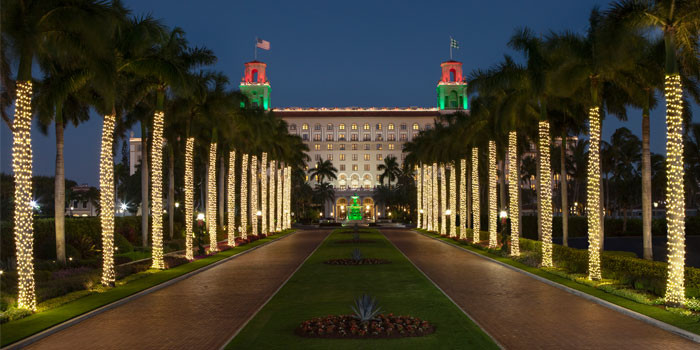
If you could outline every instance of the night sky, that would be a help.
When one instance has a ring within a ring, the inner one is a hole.
[[[606,8],[608,1],[581,0],[573,1],[550,0],[526,1],[445,1],[411,5],[404,1],[300,1],[124,0],[135,14],[151,13],[169,26],[178,26],[184,29],[191,44],[211,48],[219,59],[213,69],[223,71],[237,87],[243,72],[243,63],[253,59],[255,36],[271,42],[271,51],[258,51],[258,59],[268,63],[268,76],[272,86],[272,107],[397,106],[435,107],[435,86],[440,74],[440,63],[449,58],[449,36],[460,42],[460,49],[454,51],[454,58],[463,62],[466,74],[476,68],[486,68],[501,60],[504,54],[522,57],[507,48],[506,43],[517,27],[527,26],[540,33],[567,29],[581,33],[585,31],[590,10],[596,5]],[[96,116],[76,129],[70,125],[65,132],[65,166],[67,178],[97,186],[101,119]],[[38,175],[54,175],[55,140],[53,127],[45,137],[34,127],[34,173]],[[652,129],[651,148],[653,152],[664,153],[665,124],[663,107],[652,111],[651,125]],[[629,122],[621,122],[611,116],[604,122],[603,137],[607,141],[615,129],[624,126],[641,136],[641,112],[631,109]],[[11,134],[4,123],[0,128],[0,172],[11,172]],[[695,121],[699,120],[700,109],[694,104]],[[140,133],[137,125],[135,135]]]

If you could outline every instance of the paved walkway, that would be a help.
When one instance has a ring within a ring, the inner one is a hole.
[[[36,349],[219,349],[253,315],[324,239],[330,231],[324,230],[299,232],[236,258],[155,292],[98,315],[32,344],[29,348]]]
[[[507,349],[684,349],[699,348],[696,343],[559,289],[486,259],[408,230],[381,230],[387,237],[486,331]]]

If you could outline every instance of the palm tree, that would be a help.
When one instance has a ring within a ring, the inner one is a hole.
[[[689,76],[698,77],[700,73],[700,58],[697,54],[697,41],[700,24],[700,3],[696,0],[667,0],[645,1],[623,0],[613,4],[608,16],[638,26],[659,28],[663,33],[665,45],[665,86],[667,133],[667,211],[669,254],[668,280],[665,299],[667,303],[674,305],[683,305],[685,301],[684,273],[685,249],[685,197],[683,189],[684,176],[683,163],[682,101],[683,91],[681,83],[681,69]]]
[[[330,201],[333,201],[335,197],[335,192],[333,186],[329,183],[325,183],[321,182],[316,185],[314,189],[314,195],[318,202],[321,203],[321,206]]]
[[[687,134],[688,134],[684,147],[685,155],[687,161],[686,184],[689,200],[689,204],[697,209],[700,205],[700,198],[698,198],[700,194],[700,123],[693,123],[690,127]]]
[[[376,170],[383,172],[379,176],[379,180],[382,185],[384,184],[384,180],[387,179],[389,189],[391,189],[391,183],[398,179],[401,173],[401,170],[395,156],[389,156],[384,159],[384,163],[379,165]]]
[[[317,164],[315,168],[309,170],[309,174],[311,178],[315,178],[320,184],[323,184],[326,177],[327,179],[333,180],[337,179],[337,168],[335,168],[330,160],[325,160],[321,159]]]
[[[1,13],[2,29],[2,40],[3,62],[7,62],[6,57],[18,57],[15,111],[12,127],[14,143],[13,148],[13,168],[15,176],[15,191],[14,228],[18,265],[18,307],[34,310],[37,304],[34,292],[32,210],[30,203],[32,192],[31,178],[32,167],[31,125],[32,110],[31,106],[32,92],[32,68],[35,59],[49,56],[55,49],[63,55],[76,55],[85,54],[90,50],[99,50],[98,46],[86,49],[85,43],[100,43],[94,38],[104,38],[100,23],[107,8],[105,4],[95,1],[70,2],[54,0],[28,1],[12,0],[3,2]]]

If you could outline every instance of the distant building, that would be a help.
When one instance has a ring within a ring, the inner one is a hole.
[[[94,193],[95,193],[93,188],[86,184],[71,187],[71,197],[69,205],[66,209],[66,216],[80,217],[95,216],[97,215],[97,207],[93,202],[98,200],[100,198],[92,198]]]
[[[133,137],[133,131],[129,140],[129,175],[133,175],[138,169],[141,163],[142,155],[142,147],[141,138],[137,138]]]

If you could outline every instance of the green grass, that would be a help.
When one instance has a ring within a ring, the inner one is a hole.
[[[131,261],[135,261],[143,259],[150,258],[151,256],[151,252],[145,251],[133,251],[131,252],[116,254],[115,257],[127,257],[131,259]]]
[[[126,277],[130,282],[99,293],[93,293],[49,310],[37,313],[27,317],[0,325],[0,334],[2,334],[1,345],[5,346],[75,317],[134,294],[146,289],[193,271],[234,255],[279,238],[294,231],[288,230],[251,243],[221,252],[215,255],[204,258],[166,270],[149,270]]]
[[[319,248],[287,283],[228,345],[228,349],[348,349],[488,349],[497,348],[496,344],[455,305],[445,296],[375,229],[369,233],[362,233],[362,237],[377,240],[372,244],[335,244],[334,241],[348,239],[348,234],[335,232],[326,239]],[[294,334],[295,328],[303,321],[314,317],[335,314],[350,314],[354,298],[365,292],[375,297],[385,313],[393,313],[397,315],[411,315],[428,321],[436,326],[436,333],[422,337],[389,339],[317,339],[300,337]],[[347,266],[325,265],[323,261],[335,258],[349,257],[352,250],[359,247],[365,257],[389,259],[392,263],[381,265]]]
[[[458,246],[528,272],[560,284],[596,297],[617,305],[661,321],[696,334],[700,334],[700,323],[696,318],[684,316],[667,310],[662,307],[642,304],[624,297],[608,293],[603,290],[573,281],[570,279],[551,273],[539,268],[529,266],[513,260],[509,258],[496,255],[485,250],[476,248],[467,244],[455,241],[448,237],[443,237],[437,234],[420,230],[415,230],[426,236],[438,239],[453,245]]]

